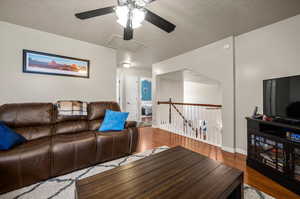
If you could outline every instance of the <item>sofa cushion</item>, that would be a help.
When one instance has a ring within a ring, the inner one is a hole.
[[[89,121],[89,130],[92,131],[97,131],[100,127],[103,121],[104,120],[93,120]]]
[[[50,164],[51,166],[50,157],[50,146],[51,140],[49,136],[45,138],[39,139],[27,142],[12,149],[8,151],[0,151],[0,171],[1,175],[0,186],[0,193],[6,192],[15,189],[28,185],[50,178]]]
[[[84,120],[81,120],[77,121],[70,121],[57,123],[55,126],[55,129],[54,134],[59,134],[76,133],[86,131],[88,131],[88,122]]]
[[[126,121],[125,126],[125,128],[132,128],[137,127],[137,122],[135,121]]]
[[[32,140],[41,138],[45,137],[50,136],[52,135],[53,127],[53,125],[46,125],[42,126],[26,127],[14,128],[14,131],[20,134],[26,138],[28,140]]]
[[[57,176],[82,168],[87,167],[95,163],[96,159],[96,140],[94,132],[82,132],[80,133],[72,134],[56,135],[52,136],[52,170],[51,172],[52,176]]]
[[[120,111],[120,109],[119,105],[115,102],[90,102],[88,106],[88,120],[98,120],[103,119],[105,115],[106,109],[109,109],[115,111]]]
[[[97,162],[102,162],[118,158],[126,155],[130,153],[130,149],[131,135],[130,131],[126,129],[126,130],[115,132],[117,131],[101,133],[102,132],[96,132],[97,144]]]
[[[108,131],[120,131],[124,130],[126,120],[127,120],[129,113],[127,112],[119,112],[110,110],[106,110],[105,116],[104,120],[99,129],[99,131],[103,132]]]
[[[50,124],[52,123],[53,111],[53,105],[50,103],[25,103],[23,104],[6,104],[1,106],[0,109],[0,121],[2,121],[9,126],[13,128],[22,127],[40,126]]]
[[[15,132],[8,127],[2,122],[0,122],[0,150],[8,150],[16,146],[25,142],[26,142],[26,139],[21,135]]]

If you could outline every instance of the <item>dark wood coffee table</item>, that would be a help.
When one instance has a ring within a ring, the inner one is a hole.
[[[243,172],[215,161],[197,153],[188,150],[181,147],[176,147],[165,151],[108,171],[77,181],[75,194],[77,199],[105,199],[144,198],[162,199],[175,198],[189,198],[193,199],[197,198],[206,199],[226,198],[239,199],[243,199]]]

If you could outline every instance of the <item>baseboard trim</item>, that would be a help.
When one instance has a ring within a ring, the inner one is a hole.
[[[223,146],[221,147],[223,151],[230,152],[231,153],[235,153],[235,149],[230,147]]]
[[[247,151],[243,149],[239,148],[236,148],[235,152],[236,150],[236,153],[240,153],[240,154],[248,156],[247,155]]]
[[[244,155],[248,156],[247,155],[247,151],[243,149],[239,148],[234,148],[223,146],[222,145],[222,150],[227,152],[234,153],[238,153]]]
[[[197,140],[197,141],[205,143],[219,147],[224,151],[226,152],[233,153],[237,153],[247,156],[247,151],[243,149],[239,148],[235,148],[224,146],[219,146],[213,143],[203,140]],[[176,134],[176,133],[163,129],[160,128],[160,127],[154,124],[152,124],[152,128],[159,129],[161,129],[161,130],[175,134]],[[192,139],[194,138],[187,136],[180,135],[184,137],[186,137]]]

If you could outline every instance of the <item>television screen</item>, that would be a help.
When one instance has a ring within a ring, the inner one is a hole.
[[[298,76],[287,77],[265,80],[263,81],[264,101],[264,114],[268,116],[274,117],[278,117],[288,119],[293,119],[300,120],[300,75]]]

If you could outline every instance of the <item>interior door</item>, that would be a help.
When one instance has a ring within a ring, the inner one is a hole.
[[[129,114],[128,120],[139,121],[139,81],[138,83],[139,78],[136,76],[126,76],[125,79],[125,88],[126,94],[125,92],[126,98],[126,111],[130,113]]]

